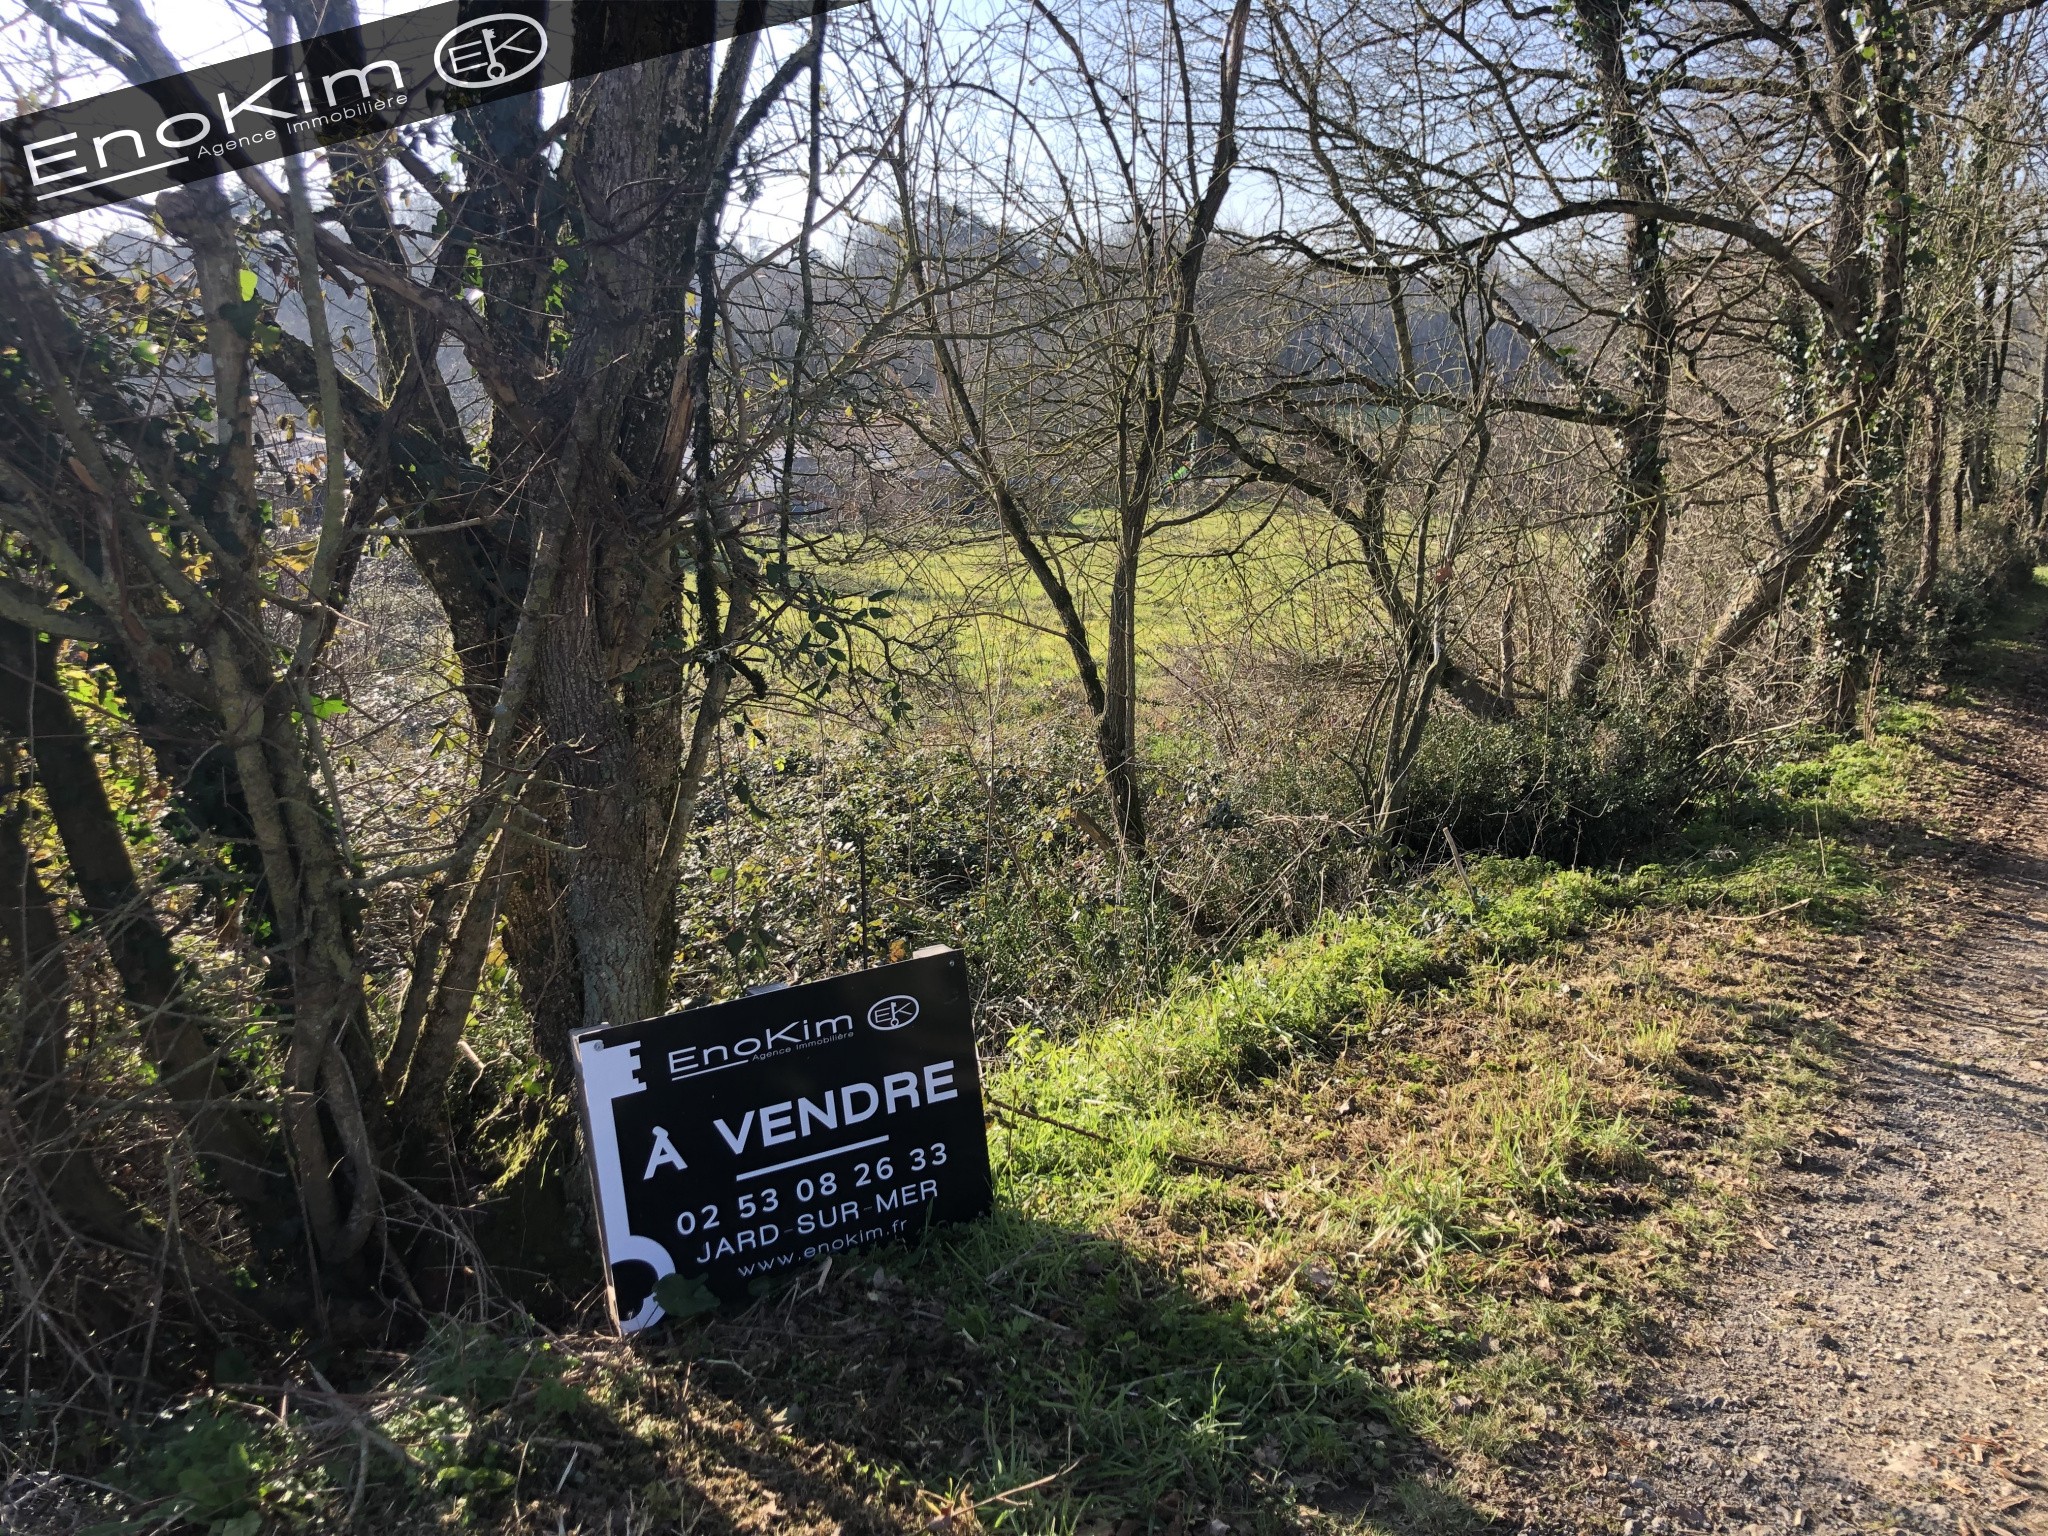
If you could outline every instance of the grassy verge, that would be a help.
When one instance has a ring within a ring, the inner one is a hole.
[[[1018,1032],[990,1056],[999,1211],[991,1220],[805,1275],[750,1309],[635,1345],[452,1323],[407,1355],[355,1360],[341,1386],[258,1392],[223,1384],[133,1437],[116,1481],[141,1501],[107,1529],[158,1529],[173,1515],[220,1536],[312,1528],[693,1531],[987,1530],[1090,1533],[1457,1529],[1481,1523],[1485,1464],[1550,1424],[1655,1336],[1656,1302],[1731,1240],[1751,1168],[1809,1131],[1824,1100],[1834,1037],[1798,989],[1802,971],[1855,963],[1853,930],[1882,898],[1876,854],[1929,770],[1925,711],[1895,710],[1872,739],[1788,754],[1754,789],[1687,828],[1665,862],[1606,872],[1484,860],[1196,977],[1128,1016]]]

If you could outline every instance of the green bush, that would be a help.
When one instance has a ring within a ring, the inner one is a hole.
[[[1564,863],[1601,863],[1659,843],[1682,812],[1738,782],[1741,766],[1724,753],[1711,752],[1721,724],[1712,706],[1695,704],[1674,688],[1617,698],[1595,713],[1542,704],[1509,721],[1487,722],[1449,713],[1437,720],[1412,771],[1403,841],[1424,850],[1446,826],[1463,846],[1550,857]]]
[[[163,1412],[141,1432],[135,1449],[115,1474],[118,1487],[143,1503],[133,1517],[96,1528],[106,1534],[162,1529],[176,1522],[206,1530],[210,1536],[256,1536],[273,1517],[295,1525],[325,1504],[329,1481],[325,1468],[300,1439],[263,1408],[222,1397],[206,1396]]]

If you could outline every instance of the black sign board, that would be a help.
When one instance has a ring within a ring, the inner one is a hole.
[[[988,1212],[992,1189],[964,956],[943,949],[895,964],[636,1023],[587,1030],[576,1036],[575,1049],[615,1317],[623,1333],[645,1328],[665,1314],[656,1291],[736,1299],[808,1262]]]
[[[450,0],[403,14],[65,105],[52,106],[0,124],[0,232],[111,203],[502,99],[831,10],[846,0]]]

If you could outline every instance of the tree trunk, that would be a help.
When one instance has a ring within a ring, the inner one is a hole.
[[[2037,381],[2032,423],[2028,441],[2021,493],[2024,532],[2037,539],[2048,529],[2048,328],[2041,328],[2038,321],[2036,343],[2040,353],[2037,363]]]
[[[1662,224],[1657,218],[1631,213],[1624,220],[1630,290],[1630,360],[1624,419],[1618,431],[1619,467],[1609,510],[1586,560],[1577,633],[1566,679],[1567,698],[1580,709],[1591,704],[1618,628],[1626,626],[1638,655],[1649,654],[1644,626],[1657,589],[1668,522],[1664,444],[1674,320],[1662,250]],[[1574,11],[1580,43],[1594,71],[1617,195],[1643,203],[1663,200],[1663,179],[1647,129],[1638,110],[1627,61],[1629,7],[1614,0],[1575,0]],[[1639,539],[1647,540],[1643,560],[1632,584],[1626,577],[1626,560]]]
[[[1832,538],[1841,546],[1831,563],[1824,611],[1823,694],[1832,724],[1847,724],[1870,682],[1872,613],[1884,562],[1882,523],[1888,489],[1898,472],[1900,426],[1894,396],[1913,226],[1909,154],[1913,115],[1908,62],[1913,52],[1909,18],[1885,0],[1872,12],[1852,13],[1845,0],[1823,0],[1819,16],[1828,54],[1827,87],[1819,103],[1832,172],[1827,295],[1822,316],[1833,354],[1833,419],[1827,427],[1808,512],[1755,567],[1722,612],[1694,659],[1690,679],[1696,688],[1719,680],[1747,640],[1773,615]]]
[[[1938,386],[1931,384],[1926,393],[1927,459],[1923,488],[1920,551],[1917,570],[1908,598],[1909,610],[1922,610],[1930,603],[1939,571],[1943,518],[1943,488],[1946,454],[1944,406]]]
[[[0,620],[0,730],[28,745],[79,893],[112,961],[159,1077],[158,1088],[179,1113],[208,1168],[260,1225],[276,1217],[288,1193],[277,1178],[271,1144],[228,1100],[240,1095],[240,1075],[205,1031],[212,1022],[188,994],[178,960],[137,879],[126,836],[106,796],[90,741],[57,674],[54,643]]]
[[[1130,856],[1141,858],[1146,851],[1147,833],[1143,784],[1138,755],[1136,671],[1139,557],[1146,506],[1124,516],[1111,592],[1104,705],[1097,724],[1099,750],[1117,836]]]
[[[142,1245],[127,1207],[93,1163],[74,1115],[68,1073],[71,998],[69,974],[53,904],[24,842],[21,826],[26,810],[10,748],[0,773],[0,919],[0,943],[19,992],[18,1048],[6,1074],[7,1099],[28,1144],[22,1150],[57,1209],[94,1239],[139,1252]]]

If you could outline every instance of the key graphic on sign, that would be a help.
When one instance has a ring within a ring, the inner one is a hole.
[[[589,1126],[592,1161],[598,1185],[600,1217],[608,1264],[615,1272],[621,1265],[640,1264],[651,1270],[647,1297],[631,1318],[619,1320],[623,1332],[650,1325],[660,1314],[651,1294],[652,1285],[675,1269],[674,1262],[662,1244],[632,1233],[622,1180],[618,1176],[619,1150],[613,1116],[605,1111],[621,1097],[644,1093],[647,1085],[638,1078],[639,1047],[633,1043],[609,1048],[585,1036],[577,1042],[577,1061],[586,1101],[590,1105]]]
[[[868,1012],[869,1023],[876,1028],[886,1030],[902,1028],[915,1021],[919,1014],[920,1006],[914,997],[899,995],[882,999],[871,1006]]]
[[[531,18],[513,12],[475,18],[445,35],[437,46],[434,59],[436,74],[454,86],[477,88],[506,83],[519,78],[540,66],[549,48],[546,30]]]
[[[992,1195],[964,956],[944,949],[897,964],[633,1024],[588,1030],[577,1037],[576,1051],[614,1313],[622,1333],[638,1331],[664,1315],[655,1290],[671,1274],[737,1301],[806,1263],[987,1213]]]

